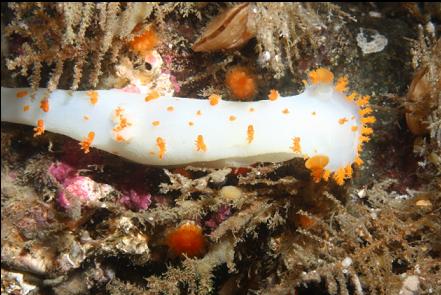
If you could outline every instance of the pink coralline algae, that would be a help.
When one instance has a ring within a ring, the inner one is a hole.
[[[64,163],[60,162],[56,163],[53,163],[48,169],[49,174],[55,178],[59,183],[64,184],[64,181],[69,178],[75,176],[76,173],[72,167]]]
[[[70,166],[64,163],[54,163],[49,167],[48,171],[51,176],[60,183],[62,188],[59,191],[57,197],[57,202],[59,206],[65,209],[69,209],[71,206],[73,201],[77,204],[84,204],[88,202],[98,200],[105,193],[107,185],[101,186],[88,177],[80,176],[76,173],[78,172]]]
[[[97,195],[94,188],[95,185],[94,181],[87,177],[80,176],[76,176],[65,181],[63,185],[64,189],[58,193],[57,202],[61,207],[66,209],[70,207],[71,203],[70,197],[75,197],[80,203],[84,203],[90,201],[96,200],[98,196]]]
[[[152,198],[151,194],[145,193],[139,193],[133,190],[129,190],[131,191],[125,193],[120,199],[120,201],[126,208],[131,210],[134,211],[142,211],[148,209],[152,201],[151,198]]]
[[[213,229],[217,228],[219,224],[220,224],[224,221],[231,215],[231,211],[230,206],[226,205],[221,205],[218,210],[218,211],[213,214],[212,215],[206,222],[205,220],[205,225],[210,228]]]

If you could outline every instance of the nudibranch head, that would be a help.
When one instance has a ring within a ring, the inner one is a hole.
[[[339,150],[335,148],[335,153],[328,155],[314,153],[314,155],[306,155],[305,167],[311,171],[311,175],[314,181],[318,182],[322,179],[326,181],[332,176],[332,177],[338,185],[343,185],[345,179],[351,178],[353,173],[352,164],[360,165],[364,162],[360,159],[360,154],[364,143],[369,141],[370,137],[373,133],[373,129],[369,125],[375,123],[375,117],[371,115],[372,109],[368,106],[370,95],[362,96],[355,92],[347,94],[349,80],[346,76],[340,77],[334,85],[334,74],[329,70],[325,68],[319,68],[308,73],[309,83],[304,81],[306,87],[305,92],[309,91],[325,100],[329,100],[335,103],[343,103],[349,108],[353,110],[352,115],[338,118],[337,122],[344,129],[347,134],[349,129],[354,135],[352,150],[353,157],[351,161],[346,160],[345,162],[339,161],[335,162],[335,157],[339,157]],[[297,146],[297,142],[294,142],[293,149]],[[311,115],[318,116],[315,111]],[[336,132],[335,137],[340,138]]]

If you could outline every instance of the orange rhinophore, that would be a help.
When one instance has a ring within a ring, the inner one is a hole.
[[[17,91],[16,96],[16,98],[22,98],[28,95],[28,92],[23,90],[24,91]]]
[[[248,125],[247,132],[247,139],[248,143],[251,143],[253,141],[254,137],[254,133],[255,133],[253,125]]]
[[[321,83],[328,84],[332,83],[334,78],[334,74],[329,70],[325,68],[317,68],[319,69],[309,72],[308,76],[311,81],[312,84],[316,84]]]
[[[157,90],[153,90],[145,97],[145,101],[148,102],[155,99],[159,98],[160,96],[159,92]]]
[[[293,141],[293,146],[290,148],[294,151],[293,152],[297,153],[301,153],[300,138],[301,137],[295,137],[291,140]]]
[[[170,249],[174,254],[179,255],[186,255],[192,257],[200,255],[204,252],[205,246],[205,241],[201,227],[193,222],[187,222],[175,229],[167,235],[167,244]]]
[[[89,100],[90,104],[95,105],[97,104],[98,100],[98,93],[97,91],[91,90],[92,91],[88,91],[87,94],[89,96]]]
[[[199,151],[206,152],[207,148],[202,135],[198,135],[196,141],[196,150]]]
[[[271,89],[268,95],[268,99],[271,101],[274,101],[278,99],[279,97],[280,96],[278,91],[274,89]]]
[[[40,118],[37,122],[37,126],[33,129],[35,132],[33,136],[35,136],[33,137],[39,136],[43,134],[45,130],[44,121],[41,119]]]
[[[79,144],[80,145],[82,150],[84,150],[85,155],[86,154],[90,152],[90,147],[94,139],[95,135],[96,134],[92,131],[90,132],[89,132],[87,137],[82,140]]]
[[[318,182],[322,179],[325,174],[325,166],[329,163],[329,159],[328,156],[324,155],[316,155],[312,157],[307,159],[305,163],[305,167],[311,171],[311,175],[314,181],[314,182]]]
[[[166,144],[164,139],[160,137],[157,137],[156,142],[157,148],[158,146],[159,151],[158,155],[160,159],[164,159],[163,158],[166,152]]]
[[[210,105],[214,106],[218,104],[221,99],[221,96],[220,96],[216,94],[213,94],[209,96],[209,101]]]
[[[48,112],[49,110],[49,102],[47,98],[43,98],[45,99],[42,99],[40,103],[40,107],[44,112]]]

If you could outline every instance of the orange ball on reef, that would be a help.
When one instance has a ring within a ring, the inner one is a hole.
[[[252,98],[256,92],[256,80],[254,75],[245,67],[237,66],[229,70],[226,75],[226,84],[233,96],[239,99],[243,100]]]
[[[190,257],[197,256],[203,253],[205,248],[205,240],[203,236],[202,229],[199,225],[189,222],[180,226],[170,233],[167,238],[167,245],[176,255],[180,255],[184,254]]]
[[[153,28],[150,28],[144,32],[140,35],[135,37],[131,42],[130,40],[130,45],[134,51],[138,52],[142,55],[146,55],[147,54],[159,44],[159,38],[157,34]]]

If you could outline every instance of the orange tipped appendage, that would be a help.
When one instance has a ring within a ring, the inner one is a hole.
[[[221,96],[216,94],[213,94],[209,96],[209,102],[211,106],[215,106],[216,105],[220,102],[221,98]]]
[[[39,136],[43,134],[45,130],[44,121],[41,119],[40,118],[37,122],[37,126],[33,129],[35,132],[33,136],[35,136],[33,137]]]
[[[346,92],[348,87],[348,80],[347,76],[343,76],[338,79],[336,84],[335,86],[335,90],[339,92]]]
[[[94,139],[95,135],[95,133],[91,131],[92,132],[89,132],[87,137],[82,140],[79,144],[84,152],[86,154],[90,152],[90,147]]]
[[[196,150],[199,151],[206,152],[207,148],[202,135],[198,135],[196,141]]]
[[[143,56],[145,56],[149,55],[152,50],[159,44],[159,36],[158,38],[156,31],[152,28],[146,29],[143,33],[138,36],[136,36],[131,42],[130,40],[130,45],[132,49]]]
[[[96,91],[90,90],[92,91],[88,91],[87,94],[89,96],[89,100],[90,104],[95,105],[97,104],[98,100],[98,92]]]
[[[164,159],[163,158],[166,152],[166,144],[164,139],[160,137],[157,137],[156,142],[157,148],[158,146],[159,151],[158,155],[160,159]]]
[[[305,167],[311,171],[311,175],[314,181],[318,182],[322,179],[324,175],[326,170],[324,169],[329,162],[329,160],[328,156],[324,155],[316,155],[312,157],[307,159],[305,163]]]
[[[157,90],[153,90],[145,97],[145,101],[148,102],[155,99],[159,98],[160,96],[159,92]]]
[[[254,140],[254,135],[255,133],[253,125],[248,125],[247,132],[247,142],[250,143]]]
[[[280,96],[278,91],[274,89],[271,89],[268,95],[268,99],[271,101],[273,101],[277,100]]]
[[[342,185],[344,184],[345,174],[345,168],[341,168],[334,172],[333,178],[337,184],[341,186]]]
[[[370,117],[365,117],[361,118],[361,122],[365,124],[369,124],[374,123],[376,122],[376,118],[372,116],[368,116]]]
[[[372,108],[368,107],[365,108],[360,110],[359,111],[359,115],[362,116],[368,115],[372,113]]]
[[[329,84],[333,82],[334,78],[334,74],[329,70],[325,68],[317,68],[319,69],[309,72],[308,76],[312,84],[319,84],[317,83]]]
[[[225,82],[232,95],[236,98],[243,100],[247,100],[251,98],[255,95],[256,91],[256,79],[246,67],[238,66],[234,67],[227,72]]]
[[[170,249],[174,254],[179,255],[186,255],[190,257],[198,256],[204,253],[205,247],[205,240],[203,235],[202,228],[198,225],[191,222],[187,222],[170,232],[167,237],[167,244]]]

